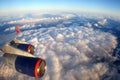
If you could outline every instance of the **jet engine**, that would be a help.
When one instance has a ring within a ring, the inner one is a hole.
[[[22,56],[14,54],[5,53],[3,56],[3,62],[4,60],[6,64],[17,71],[21,73],[26,74],[33,77],[40,78],[43,76],[46,70],[46,64],[45,60],[44,60],[40,58],[30,57]]]
[[[35,47],[33,45],[29,44],[19,43],[14,42],[16,41],[11,41],[10,44],[10,46],[12,46],[16,48],[27,52],[33,55],[34,55],[34,51]]]

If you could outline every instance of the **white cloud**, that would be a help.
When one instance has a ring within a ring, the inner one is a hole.
[[[98,24],[103,25],[107,24],[107,19],[103,19],[103,20],[98,21]]]
[[[46,60],[48,69],[47,69],[46,73],[43,78],[43,80],[90,80],[90,79],[94,80],[98,80],[102,77],[99,76],[102,76],[108,72],[109,68],[108,63],[109,65],[109,62],[105,62],[99,61],[104,58],[110,60],[108,59],[112,60],[109,53],[113,51],[113,49],[115,49],[117,44],[116,37],[109,33],[107,33],[100,31],[94,30],[92,27],[92,23],[88,22],[86,25],[87,27],[82,26],[78,26],[79,24],[77,23],[73,25],[69,25],[73,27],[65,26],[64,23],[69,24],[73,22],[65,19],[73,18],[75,16],[71,14],[65,14],[60,16],[63,16],[61,17],[51,17],[47,18],[23,19],[9,22],[10,24],[17,23],[23,23],[25,24],[21,26],[22,29],[31,29],[26,31],[25,31],[21,33],[18,37],[19,37],[19,39],[26,41],[34,45],[35,45],[36,48],[35,55],[42,58]],[[2,66],[0,69],[0,75],[5,74],[6,76],[3,75],[3,77],[14,77],[11,79],[13,79],[16,77],[16,79],[24,80],[23,79],[33,80],[36,78],[32,78],[28,76],[15,72],[10,68],[9,68],[5,70],[4,65],[5,64],[1,64],[0,66]],[[36,29],[34,27],[35,27],[34,23],[40,22],[44,22],[48,23],[49,22],[53,22],[62,19],[67,22],[63,22],[63,24],[58,23],[57,26],[58,27],[53,27]],[[105,25],[107,22],[108,24],[107,19],[102,19],[97,22],[99,23],[93,24],[97,27],[100,23],[100,25]],[[12,75],[6,75],[11,72]],[[26,24],[27,23],[33,23],[31,24]],[[9,29],[7,30],[11,30],[13,29]],[[9,69],[11,70],[13,71],[9,71]],[[30,28],[34,28],[34,29],[32,29]]]
[[[63,20],[65,18],[61,17],[52,17],[44,18],[40,17],[42,18],[25,18],[18,20],[9,21],[8,24],[19,24],[17,23],[21,24],[30,23],[31,25],[31,23],[44,22],[50,22],[59,20]]]
[[[5,31],[15,31],[15,26],[7,28],[6,27]]]
[[[69,19],[75,17],[75,15],[73,14],[63,14],[60,16],[62,16],[67,19]]]
[[[86,25],[88,27],[92,27],[92,24],[88,22]]]
[[[23,32],[22,35],[25,35],[20,39],[24,39],[30,43],[34,43],[36,46],[36,55],[45,59],[46,60],[48,69],[47,69],[46,73],[43,78],[45,80],[51,80],[55,79],[60,80],[78,80],[98,79],[107,72],[109,68],[107,65],[107,63],[99,62],[97,64],[97,60],[99,60],[103,58],[109,59],[109,52],[116,47],[117,42],[116,41],[116,36],[115,38],[112,34],[98,31],[94,31],[92,28],[80,27],[68,27],[70,28],[65,27],[63,28],[48,28],[44,29],[44,30],[46,30],[46,34],[44,35],[41,34],[44,34],[43,30],[43,29],[42,29],[35,30]],[[13,74],[19,76],[18,73],[17,74]],[[71,35],[74,34],[74,36]],[[9,71],[10,70],[6,71],[9,72]],[[32,38],[27,38],[30,37]],[[32,40],[30,39],[33,38]],[[32,78],[27,78],[30,79]],[[29,32],[29,34],[27,33]],[[39,35],[40,33],[41,35]],[[22,77],[21,79],[23,79]]]
[[[95,23],[94,26],[98,27],[98,25],[99,24]]]

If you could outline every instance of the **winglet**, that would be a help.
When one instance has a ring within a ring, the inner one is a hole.
[[[17,35],[21,32],[20,27],[17,25],[15,29],[16,29]]]

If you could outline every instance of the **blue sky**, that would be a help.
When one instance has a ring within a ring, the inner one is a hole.
[[[114,13],[120,13],[120,0],[0,0],[0,10],[1,14],[3,12],[9,12],[7,13],[11,12],[24,11],[41,10],[50,10],[50,9],[55,10],[62,9],[60,10],[64,9],[62,10],[66,9],[64,10],[68,9],[68,10],[70,9],[75,10],[73,9],[78,10],[83,10],[94,11],[98,11]]]

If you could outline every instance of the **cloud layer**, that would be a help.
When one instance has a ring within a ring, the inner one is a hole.
[[[107,74],[109,75],[110,66],[108,65],[112,59],[111,54],[116,47],[117,44],[116,37],[110,33],[101,31],[102,30],[96,30],[92,27],[94,26],[99,27],[99,25],[103,25],[108,24],[107,19],[103,19],[96,22],[97,23],[92,23],[85,18],[83,22],[76,19],[76,21],[71,19],[75,16],[69,14],[65,17],[64,15],[63,22],[61,23],[56,23],[51,21],[52,19],[56,21],[57,22],[62,20],[58,20],[58,18],[46,18],[46,23],[50,23],[48,22],[49,20],[51,24],[55,24],[53,27],[53,25],[49,27],[45,28],[44,27],[38,28],[41,26],[45,26],[40,23],[38,27],[34,24],[27,24],[30,22],[24,19],[24,23],[22,21],[10,22],[9,23],[11,24],[22,23],[25,24],[20,27],[24,30],[18,37],[18,38],[32,44],[36,46],[35,56],[40,57],[46,60],[47,64],[47,70],[43,78],[41,79],[46,80],[94,80],[98,80],[103,76]],[[13,70],[1,62],[0,67],[0,73],[1,77],[6,78],[4,79],[8,79],[26,80],[24,79],[31,80],[35,80],[35,78],[32,78],[26,75],[21,74]],[[5,31],[8,31],[13,30],[13,27],[9,28],[6,28]],[[38,22],[37,20],[33,20],[35,24],[36,23]],[[79,24],[83,24],[84,22],[84,27]],[[6,75],[1,75],[4,74]]]

